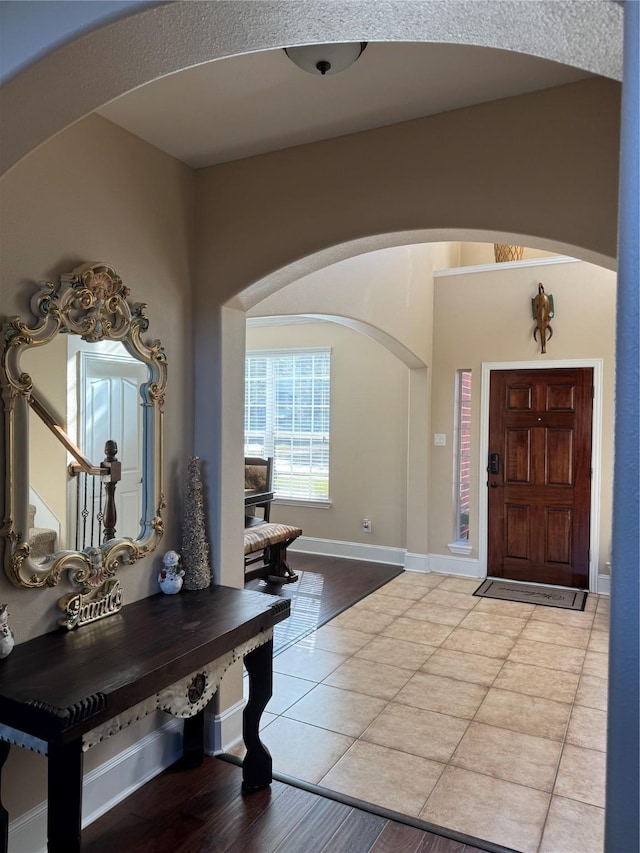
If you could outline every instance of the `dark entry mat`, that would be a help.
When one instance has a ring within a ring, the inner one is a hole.
[[[584,610],[587,597],[587,591],[546,586],[487,578],[476,590],[473,594],[476,596],[509,601],[541,605],[580,611]]]

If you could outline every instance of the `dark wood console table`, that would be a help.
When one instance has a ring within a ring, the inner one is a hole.
[[[175,596],[155,595],[124,607],[119,613],[75,631],[55,631],[19,645],[0,664],[0,770],[7,759],[11,743],[48,755],[48,853],[76,853],[81,850],[81,813],[84,751],[143,716],[159,709],[185,719],[183,760],[189,767],[203,760],[204,710],[216,691],[224,673],[235,660],[244,659],[250,681],[249,700],[244,712],[243,733],[247,751],[243,767],[243,787],[248,790],[263,788],[271,782],[271,757],[259,738],[259,719],[272,693],[272,627],[289,616],[290,601],[253,591],[214,586],[198,592],[184,591]],[[7,852],[8,814],[0,804],[0,851]]]

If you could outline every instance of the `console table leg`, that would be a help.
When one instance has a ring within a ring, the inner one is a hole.
[[[8,813],[0,801],[0,853],[7,853],[8,849]],[[1,779],[2,769],[8,757],[10,750],[10,744],[4,741],[0,741],[0,783]]]
[[[245,656],[245,664],[249,677],[249,698],[243,714],[243,736],[247,752],[243,764],[243,789],[248,791],[263,788],[272,782],[272,757],[259,738],[259,726],[262,713],[272,695],[272,671],[273,641],[270,640]]]
[[[184,720],[183,739],[183,754],[181,766],[186,769],[194,768],[202,764],[204,757],[204,709],[193,716]]]
[[[48,848],[48,853],[81,853],[81,820],[83,773],[83,761],[82,742],[80,738],[67,744],[49,744],[48,755]]]

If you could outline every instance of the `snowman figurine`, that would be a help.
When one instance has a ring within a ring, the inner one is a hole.
[[[13,632],[11,630],[8,624],[8,614],[7,604],[0,604],[0,659],[8,656],[12,650],[15,644]]]
[[[158,582],[162,591],[166,594],[176,594],[181,590],[183,583],[184,572],[180,564],[181,560],[180,555],[175,551],[171,550],[166,552],[163,558],[163,567],[158,576]]]

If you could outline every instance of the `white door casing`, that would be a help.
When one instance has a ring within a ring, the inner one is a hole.
[[[589,591],[597,593],[600,526],[600,494],[602,447],[602,401],[603,359],[566,359],[564,360],[544,361],[543,365],[538,361],[506,362],[486,362],[482,364],[480,426],[479,467],[478,539],[479,576],[487,577],[488,549],[488,503],[486,461],[488,457],[489,437],[489,408],[490,376],[493,370],[522,370],[548,368],[592,367],[594,372],[594,388],[592,434],[592,478],[591,482]]]

